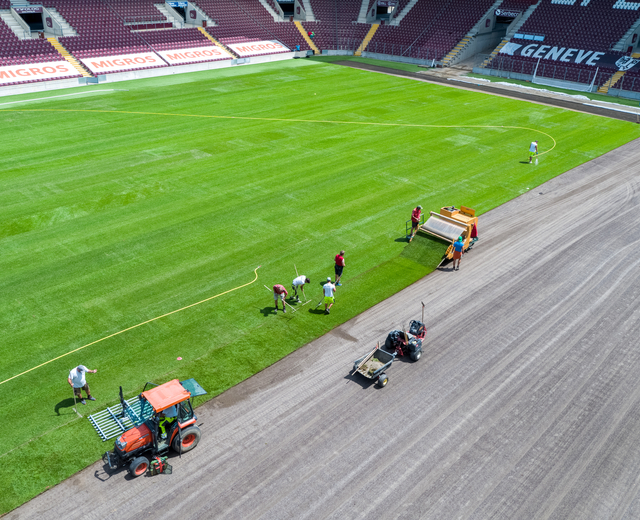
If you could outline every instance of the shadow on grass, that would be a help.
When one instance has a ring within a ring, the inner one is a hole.
[[[56,404],[54,409],[57,415],[61,415],[60,412],[61,409],[73,408],[74,406],[74,400],[71,396],[71,398],[68,398],[64,399]],[[71,411],[74,415],[76,413],[71,410]]]
[[[275,307],[268,306],[261,309],[260,308],[260,312],[266,317],[271,316],[278,314],[275,311]]]
[[[394,241],[396,242],[400,242],[409,243],[409,237],[407,236],[403,236],[405,237],[400,237],[395,239]]]

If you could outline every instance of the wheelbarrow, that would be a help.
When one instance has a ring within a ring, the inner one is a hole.
[[[368,379],[377,383],[381,388],[387,385],[389,378],[385,372],[391,365],[395,359],[396,353],[390,353],[384,350],[380,349],[378,344],[374,349],[363,357],[354,362],[354,370],[353,374],[358,373]]]

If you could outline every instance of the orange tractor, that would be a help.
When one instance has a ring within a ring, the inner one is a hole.
[[[167,457],[163,457],[171,448],[180,454],[190,451],[196,447],[201,437],[201,431],[196,424],[197,418],[194,412],[191,401],[192,397],[206,393],[195,380],[191,379],[181,382],[176,379],[146,390],[151,383],[146,384],[135,407],[124,400],[121,386],[120,397],[122,408],[122,422],[127,418],[134,426],[125,431],[116,439],[113,451],[104,453],[103,459],[112,470],[126,465],[131,476],[136,477],[143,475],[152,467],[162,466]]]

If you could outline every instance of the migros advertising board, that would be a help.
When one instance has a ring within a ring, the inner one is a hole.
[[[257,41],[232,44],[227,44],[227,46],[239,56],[242,57],[253,55],[259,55],[280,52],[289,52],[288,48],[278,41],[273,40],[271,41]]]
[[[68,62],[64,61],[52,62],[31,64],[4,66],[0,67],[0,85],[4,85],[26,81],[59,79],[78,76],[79,74]]]
[[[172,64],[185,64],[195,62],[208,61],[222,59],[233,59],[233,56],[223,49],[216,46],[208,46],[206,47],[200,47],[183,49],[159,51],[158,52],[167,63]]]
[[[167,66],[165,62],[156,54],[152,52],[142,53],[112,56],[108,56],[91,58],[85,58],[81,59],[82,63],[95,74],[124,71],[135,69],[162,66]]]

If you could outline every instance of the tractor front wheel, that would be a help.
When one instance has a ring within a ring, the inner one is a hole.
[[[145,474],[149,467],[149,460],[145,457],[138,457],[133,460],[129,466],[129,472],[131,476],[135,478]]]
[[[181,452],[184,453],[190,451],[196,447],[201,437],[201,430],[196,426],[191,426],[184,429],[181,433],[181,438],[176,433],[172,445],[173,450],[180,453],[180,444],[182,444]]]

